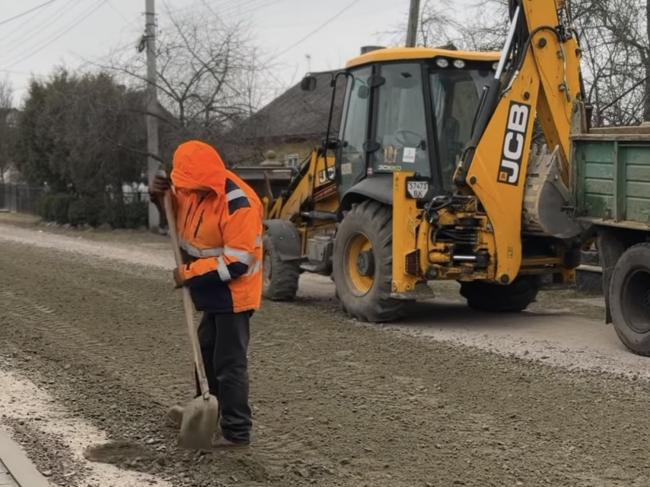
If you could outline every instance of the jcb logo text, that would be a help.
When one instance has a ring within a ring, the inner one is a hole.
[[[498,181],[505,184],[513,185],[517,185],[519,180],[522,159],[526,145],[526,136],[531,106],[512,102],[510,108],[505,136],[501,163],[499,170]]]

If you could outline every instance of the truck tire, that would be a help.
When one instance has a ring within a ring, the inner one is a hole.
[[[617,334],[624,345],[634,353],[645,356],[650,356],[650,244],[646,243],[633,246],[626,250],[615,265],[609,289],[609,296],[613,323]]]
[[[403,315],[406,302],[390,298],[392,286],[392,217],[390,208],[375,201],[367,200],[353,207],[347,214],[338,228],[335,240],[333,255],[333,275],[338,297],[344,311],[360,321],[379,322],[391,321]]]
[[[299,261],[295,260],[283,261],[275,250],[272,239],[266,234],[263,240],[264,255],[263,270],[263,296],[267,299],[274,301],[290,301],[294,299],[297,292],[300,273]]]
[[[466,282],[461,283],[461,295],[466,298],[469,306],[474,309],[483,311],[496,312],[519,312],[524,310],[535,300],[540,288],[540,279],[536,276],[521,276],[512,283],[506,286],[482,281]]]

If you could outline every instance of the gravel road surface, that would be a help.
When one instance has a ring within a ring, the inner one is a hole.
[[[589,297],[565,290],[543,292],[527,312],[521,315],[480,313],[468,309],[459,294],[456,283],[437,283],[435,289],[436,298],[422,301],[415,305],[407,318],[386,328],[435,340],[470,346],[509,356],[511,355],[572,369],[602,371],[634,377],[639,376],[650,379],[650,360],[630,354],[620,342],[611,326],[603,324],[604,302],[601,297]],[[117,231],[113,232],[73,231],[63,232],[55,227],[43,227],[35,231],[33,224],[25,228],[0,223],[0,240],[76,253],[85,262],[93,266],[96,259],[109,259],[136,265],[126,271],[139,273],[141,268],[172,269],[173,261],[166,238],[141,232]],[[301,278],[299,293],[300,301],[328,306],[334,303],[334,287],[329,277],[305,274]]]
[[[299,300],[290,304],[267,303],[254,319],[251,353],[252,402],[255,415],[255,444],[249,449],[200,455],[176,449],[176,432],[162,425],[166,407],[185,400],[192,392],[191,369],[178,294],[170,289],[166,243],[150,236],[125,235],[124,239],[74,233],[58,235],[0,224],[0,382],[5,400],[0,401],[0,421],[22,443],[42,471],[47,471],[54,486],[172,485],[177,486],[438,486],[459,485],[650,486],[650,466],[645,459],[650,429],[645,413],[650,397],[647,362],[623,351],[597,319],[599,304],[570,294],[543,296],[539,309],[521,316],[491,317],[466,311],[454,300],[452,290],[442,289],[443,301],[419,304],[405,322],[385,327],[359,325],[340,314],[326,279],[309,279]],[[103,448],[85,451],[89,459],[107,461],[118,467],[106,473],[83,456],[83,448],[108,441]],[[584,358],[594,348],[602,358]],[[137,475],[119,481],[110,475]],[[547,347],[539,356],[538,344]]]

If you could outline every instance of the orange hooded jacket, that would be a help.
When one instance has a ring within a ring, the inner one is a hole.
[[[184,263],[179,272],[189,288],[197,310],[215,313],[235,313],[259,309],[261,304],[262,284],[262,230],[263,210],[261,202],[253,190],[235,174],[227,170],[218,152],[208,144],[193,140],[180,145],[174,154],[171,178],[174,189],[177,226]]]

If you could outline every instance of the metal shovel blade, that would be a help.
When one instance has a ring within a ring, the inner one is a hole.
[[[179,437],[179,445],[184,448],[202,450],[208,450],[212,448],[212,440],[218,426],[219,409],[216,397],[212,395],[207,395],[207,400],[205,396],[199,396],[187,404],[184,408]]]

